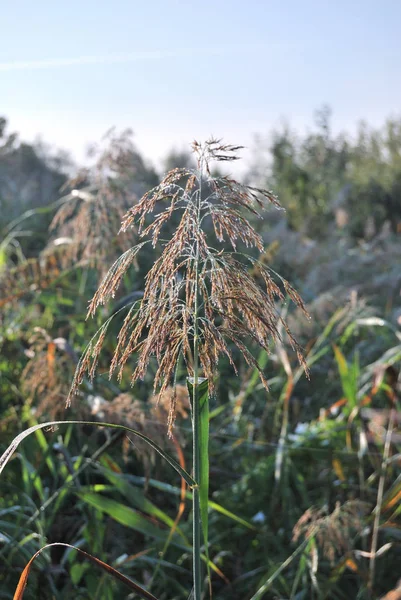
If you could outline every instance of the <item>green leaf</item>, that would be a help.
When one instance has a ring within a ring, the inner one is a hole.
[[[7,255],[4,249],[0,247],[0,270],[1,272],[2,268],[6,266],[7,262]]]
[[[199,385],[200,417],[200,441],[201,445],[200,450],[201,465],[200,476],[200,501],[202,524],[203,533],[206,552],[208,548],[208,514],[209,492],[209,395],[208,382],[206,381]]]
[[[338,367],[341,378],[344,379],[348,376],[348,365],[347,363],[344,355],[338,346],[334,344],[333,346],[334,352]]]
[[[344,394],[348,401],[351,408],[355,407],[357,402],[358,380],[360,371],[359,368],[359,363],[357,354],[355,354],[353,362],[351,366],[349,366],[343,353],[337,345],[333,344],[334,353],[338,367]]]
[[[49,455],[49,449],[47,441],[45,436],[42,430],[38,429],[35,433],[35,436],[40,447],[45,457],[46,464],[53,477],[56,477],[56,469],[54,463]]]
[[[213,501],[209,500],[208,504],[210,509],[214,510],[219,513],[249,529],[256,531],[258,527],[256,527],[240,517],[217,503]],[[189,492],[188,495],[192,495]]]
[[[152,479],[145,479],[144,477],[140,477],[129,475],[128,477],[139,485],[144,486],[146,484],[159,490],[166,492],[175,496],[179,496],[181,492],[180,489],[170,484]],[[243,526],[254,531],[259,529],[244,519],[225,508],[221,505],[209,499],[208,504],[210,509],[220,513],[221,514]],[[187,499],[192,499],[192,493],[187,490],[186,495]]]
[[[129,484],[124,475],[119,474],[103,467],[99,469],[113,486],[117,490],[134,506],[143,512],[156,518],[171,528],[175,527],[174,520],[145,497],[143,491]],[[180,536],[184,539],[185,543],[189,545],[189,543],[182,532],[177,526],[175,529]]]
[[[200,468],[199,491],[200,509],[202,528],[206,557],[208,558],[208,529],[209,475],[209,388],[207,379],[200,380],[195,389],[195,385],[192,379],[187,379],[188,390],[191,398],[193,397],[195,392],[197,396],[197,402],[193,404],[193,410],[199,409],[198,421],[199,423],[199,448]]]
[[[88,567],[87,563],[74,563],[70,569],[70,574],[71,580],[74,585],[78,585],[83,576],[88,569]]]
[[[125,526],[140,532],[141,533],[166,542],[168,535],[168,531],[160,528],[155,525],[137,511],[121,503],[106,497],[97,492],[77,491],[76,495],[88,504],[109,515],[111,518]],[[176,538],[173,537],[172,543],[181,548],[188,550],[188,545],[178,543]]]

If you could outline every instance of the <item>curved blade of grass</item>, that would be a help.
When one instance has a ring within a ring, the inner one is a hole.
[[[15,227],[25,220],[33,216],[41,214],[45,214],[51,211],[56,208],[60,205],[65,203],[68,199],[68,196],[62,198],[43,207],[37,207],[33,209],[29,209],[10,222],[4,229],[4,234],[11,232]]]
[[[147,443],[164,458],[192,488],[196,484],[193,478],[178,464],[176,460],[167,453],[149,438],[138,431],[123,425],[102,422],[73,420],[52,421],[35,425],[17,435],[0,458],[0,473],[1,473],[12,455],[18,447],[21,442],[29,435],[40,429],[53,429],[63,424],[68,424],[91,425],[99,427],[106,427],[123,430],[139,437]]]
[[[83,557],[102,569],[115,578],[120,581],[142,598],[146,600],[157,600],[157,598],[153,595],[124,575],[106,563],[81,549],[65,543],[52,543],[45,546],[35,553],[25,567],[20,577],[17,588],[14,595],[14,600],[22,600],[27,583],[29,574],[34,560],[47,548],[56,546],[60,546],[73,549],[80,553]]]

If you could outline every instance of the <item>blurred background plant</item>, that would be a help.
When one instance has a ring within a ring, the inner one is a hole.
[[[395,588],[399,578],[401,473],[399,419],[401,343],[401,204],[400,187],[401,125],[393,119],[376,131],[362,125],[357,137],[332,136],[328,109],[321,110],[313,133],[297,138],[288,130],[276,132],[270,145],[261,138],[255,146],[255,161],[243,178],[250,184],[274,189],[287,211],[253,223],[268,248],[263,261],[289,280],[306,300],[311,322],[284,301],[276,305],[303,348],[312,377],[308,383],[285,341],[270,352],[261,351],[258,358],[270,385],[267,393],[258,381],[257,372],[232,351],[240,377],[236,378],[227,360],[220,360],[216,399],[211,407],[209,538],[209,555],[215,567],[212,576],[213,595],[220,599],[374,599]],[[23,428],[54,416],[69,419],[74,416],[126,424],[155,438],[189,470],[190,428],[186,395],[182,390],[173,441],[166,437],[162,401],[156,409],[152,391],[154,368],[131,390],[127,376],[119,387],[107,375],[116,335],[126,314],[119,309],[143,294],[145,274],[158,256],[158,249],[149,249],[125,275],[115,300],[96,318],[85,322],[87,305],[103,273],[123,249],[115,237],[120,210],[162,176],[144,161],[126,133],[105,139],[94,167],[83,174],[65,157],[22,142],[7,132],[5,119],[1,127],[0,166],[1,241],[0,252],[0,372],[1,450]],[[88,426],[60,428],[54,432],[37,432],[26,440],[2,474],[0,508],[0,598],[12,598],[19,575],[32,554],[47,542],[64,541],[90,552],[148,588],[159,599],[186,599],[191,582],[190,531],[186,517],[191,507],[189,493],[173,480],[159,456],[137,441],[129,443],[123,435]],[[37,557],[25,594],[25,598],[114,598],[126,593],[122,584],[98,573],[72,550],[54,547]],[[65,398],[78,358],[105,318],[114,315],[93,382],[84,380],[81,399],[65,414]],[[90,240],[85,224],[89,218],[98,224]],[[191,155],[182,155],[179,163],[186,168]],[[46,179],[43,189],[31,184]]]

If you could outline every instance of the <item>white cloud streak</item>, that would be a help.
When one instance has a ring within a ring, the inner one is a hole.
[[[119,54],[84,56],[65,58],[58,58],[34,60],[28,60],[24,61],[20,60],[0,62],[0,72],[40,70],[57,68],[92,65],[108,65],[133,63],[143,61],[161,60],[191,56],[205,57],[206,56],[221,56],[235,54],[252,51],[275,50],[280,46],[281,50],[289,50],[288,44],[276,44],[256,43],[254,44],[225,46],[221,47],[185,48],[170,50],[150,50]]]
[[[199,58],[214,56],[226,56],[242,54],[250,52],[262,52],[271,54],[278,51],[283,52],[293,51],[296,49],[293,45],[286,43],[276,43],[256,42],[253,44],[235,44],[217,47],[189,48],[178,48],[174,50],[144,50],[119,54],[98,55],[90,56],[81,56],[66,58],[55,58],[32,60],[10,60],[6,62],[0,62],[0,72],[15,71],[32,71],[44,69],[57,69],[65,67],[69,67],[91,65],[110,65],[125,64],[146,61],[171,59],[191,56]]]
[[[134,62],[145,60],[158,60],[176,55],[175,53],[158,51],[149,51],[147,52],[139,52],[117,55],[91,56],[83,56],[71,58],[59,58],[28,61],[12,61],[0,63],[0,71],[36,70],[87,65],[110,64],[118,64]]]

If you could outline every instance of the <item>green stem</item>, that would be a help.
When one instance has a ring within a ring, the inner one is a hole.
[[[385,443],[383,451],[382,462],[380,472],[380,476],[377,495],[377,502],[374,511],[374,520],[372,532],[372,536],[370,556],[368,588],[372,598],[375,579],[376,556],[381,515],[383,500],[385,482],[389,456],[390,452],[392,434],[393,432],[396,412],[394,406],[390,410],[389,422],[386,433]]]
[[[194,600],[201,600],[201,581],[202,577],[201,568],[201,527],[200,498],[199,483],[193,490],[193,567],[194,589]],[[194,381],[193,392],[193,475],[196,482],[200,482],[200,456],[199,447],[200,443],[199,436],[199,430],[200,412],[199,401],[198,386]]]
[[[194,591],[194,600],[201,600],[201,582],[202,578],[201,567],[201,529],[200,496],[199,488],[200,478],[200,408],[198,388],[199,382],[199,324],[198,320],[199,314],[198,294],[199,288],[199,242],[197,238],[196,243],[195,268],[195,288],[194,311],[194,359],[193,382],[192,412],[193,454],[193,477],[197,485],[193,490],[193,569]],[[199,227],[202,189],[202,162],[200,166],[199,188],[196,212],[196,222]]]

